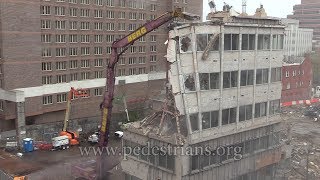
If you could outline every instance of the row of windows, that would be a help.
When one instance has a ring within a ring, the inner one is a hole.
[[[295,88],[301,87],[305,84],[304,83],[303,81],[296,81],[298,82],[293,83],[295,82],[290,82],[286,84],[286,89],[288,90],[294,87],[295,85]],[[307,85],[310,87],[312,86],[312,82],[310,79]]]
[[[67,35],[65,34],[59,34],[55,35],[47,34],[42,34],[41,37],[41,42],[46,43],[52,43],[54,39],[56,43],[67,43],[67,38],[69,43],[77,43],[79,42],[84,43],[90,43],[90,35],[86,34],[82,35],[72,34]],[[102,43],[104,35],[100,34],[96,35],[93,35],[94,41],[96,43]],[[106,42],[111,43],[115,41],[116,37],[116,35],[112,35],[111,36],[110,34],[105,36],[106,40]],[[157,35],[150,35],[150,42],[156,42]],[[139,42],[146,42],[146,40],[145,36],[144,36],[139,39]],[[120,38],[120,35],[117,35],[118,37],[116,38]],[[139,50],[141,49],[139,46]]]
[[[199,73],[200,90],[220,89],[220,74],[222,73]],[[238,80],[239,72],[237,71],[233,71],[231,72],[223,72],[223,88],[234,88],[239,86],[238,84]],[[249,86],[254,84],[254,70],[244,70],[240,72],[240,86]],[[256,72],[256,79],[255,83],[258,84],[265,84],[269,83],[269,69],[257,69]],[[185,77],[185,86],[186,90],[191,91],[195,91],[195,86],[194,75],[189,75]],[[272,68],[271,71],[271,78],[270,82],[277,82],[281,81],[281,68]]]
[[[298,75],[305,75],[303,74],[305,73],[303,69],[302,71],[300,70],[296,71],[298,70],[293,70],[292,73],[293,78],[294,77]],[[286,76],[287,78],[290,77],[290,72],[288,71],[286,71]]]
[[[90,47],[82,47],[80,48],[80,52],[78,52],[78,48],[74,47],[73,48],[69,48],[69,53],[67,54],[67,48],[55,48],[55,56],[58,57],[66,57],[67,55],[71,56],[85,55],[89,55],[92,53],[90,49]],[[145,53],[146,51],[146,50],[145,46],[140,46],[137,48],[134,46],[132,46],[129,52],[133,54],[138,52],[141,53]],[[52,52],[51,48],[47,47],[48,48],[44,47],[43,49],[42,47],[42,57],[52,57]],[[94,47],[93,50],[93,54],[96,55],[103,55],[103,47]],[[150,48],[150,52],[157,52],[157,49],[156,45],[151,45]],[[110,47],[106,47],[106,52],[107,54],[111,54],[112,50],[112,48]]]
[[[72,81],[86,80],[91,78],[91,72],[81,72],[80,75],[80,77],[78,73],[73,73],[69,75],[69,80]],[[49,75],[47,76],[42,76],[42,83],[43,85],[50,84],[54,84],[53,76]],[[68,79],[68,75],[64,74],[60,75],[56,75],[56,83],[67,83]],[[95,71],[94,74],[94,78],[96,79],[103,78],[103,71]]]
[[[220,147],[214,150],[210,153],[211,155],[209,156],[205,154],[199,155],[195,155],[191,157],[191,170],[199,170],[209,166],[216,165],[223,163],[229,160],[231,161],[239,157],[234,157],[237,156],[242,156],[250,154],[271,148],[272,147],[278,146],[280,143],[280,134],[279,132],[275,132],[275,133],[257,138],[252,139],[236,144],[229,145],[225,147]],[[238,149],[242,151],[236,154],[235,149]]]
[[[53,95],[42,96],[42,101],[43,105],[46,105],[53,104]],[[67,93],[62,93],[64,94],[57,94],[56,97],[56,102],[59,103],[67,102]],[[103,92],[103,88],[97,88],[93,90],[94,94],[94,96],[102,96]],[[72,99],[77,99],[78,97],[73,96]],[[88,92],[90,97],[90,90]],[[87,98],[89,97],[84,97]]]
[[[284,35],[259,34],[258,37],[254,34],[224,34],[224,50],[256,50],[256,37],[257,39],[257,50],[271,50],[271,40],[272,42],[272,50],[278,50],[283,49],[284,43],[283,44],[284,39]],[[218,51],[220,47],[220,39],[219,35],[207,34],[196,34],[196,47],[197,51],[204,51],[207,46],[212,38],[215,40],[210,50],[213,51]],[[190,35],[181,38],[180,43],[180,52],[191,52],[192,50],[191,36]],[[242,36],[242,40],[240,45],[240,36]],[[241,44],[241,49],[240,47]]]
[[[127,8],[136,9],[146,9],[146,2],[142,1],[130,0],[105,0],[95,0],[91,2],[95,5],[100,6],[101,6],[105,5],[109,7],[115,7],[116,5],[122,8],[129,7]],[[85,5],[90,5],[90,0],[56,0],[56,2],[68,2],[73,4],[77,4],[79,3]],[[155,11],[157,6],[156,4],[150,4],[150,9],[151,11]],[[186,4],[188,2],[185,0],[182,1]],[[49,0],[43,0],[46,1],[51,1]],[[55,0],[51,0],[53,1]]]
[[[260,103],[256,103],[254,106],[252,105],[239,106],[239,114],[237,115],[237,107],[233,108],[227,109],[222,110],[222,123],[221,121],[222,126],[230,124],[236,123],[237,116],[239,119],[239,122],[250,120],[254,118],[258,118],[267,116],[267,102],[264,102]],[[207,129],[217,127],[219,126],[219,111],[213,111],[211,112],[205,112],[201,113],[201,117],[202,129]],[[269,115],[272,115],[280,113],[280,100],[269,101]],[[199,118],[198,113],[195,113],[190,115],[190,119],[192,131],[196,131],[199,130]]]
[[[145,13],[129,12],[127,15],[126,12],[121,11],[119,12],[107,10],[104,16],[103,10],[94,10],[92,15],[89,9],[80,9],[80,11],[76,8],[70,8],[69,11],[69,15],[72,17],[78,17],[79,14],[81,18],[82,17],[88,17],[92,16],[95,18],[102,18],[113,19],[117,18],[121,19],[138,20],[146,20],[147,14]],[[55,15],[60,16],[65,16],[66,14],[66,8],[64,7],[54,7],[55,11]],[[51,15],[51,7],[49,6],[41,6],[41,14],[44,15]],[[150,18],[151,19],[155,19],[155,15],[151,13]]]

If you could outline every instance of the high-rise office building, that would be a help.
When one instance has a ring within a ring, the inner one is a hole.
[[[91,120],[100,115],[99,105],[102,99],[105,83],[106,66],[111,50],[111,45],[114,40],[124,37],[148,21],[154,19],[167,11],[171,11],[176,7],[180,7],[185,11],[202,15],[202,1],[190,0],[170,0],[166,1],[156,0],[151,1],[145,0],[30,0],[26,1],[0,1],[0,104],[1,130],[13,129],[18,126],[16,122],[16,118],[26,119],[26,124],[41,124],[51,122],[62,121],[66,107],[67,93],[71,87],[89,89],[91,95],[87,98],[74,99],[71,114],[71,119],[86,119]],[[163,86],[166,48],[164,44],[168,37],[168,31],[165,25],[141,38],[127,50],[118,62],[116,74],[117,78],[116,84],[121,80],[120,84],[125,83],[125,88],[118,86],[115,91],[121,96],[126,95],[128,101],[136,102],[146,97],[146,91],[152,89],[159,92]],[[24,112],[21,117],[18,112],[22,108]],[[152,82],[147,81],[152,78]],[[22,127],[24,122],[20,122]]]

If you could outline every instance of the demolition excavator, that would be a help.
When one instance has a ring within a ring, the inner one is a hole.
[[[175,18],[179,18],[187,20],[200,20],[200,16],[191,14],[189,13],[183,12],[181,8],[177,8],[172,12],[168,12],[155,19],[150,21],[146,23],[136,30],[123,38],[115,41],[112,45],[112,50],[110,59],[107,66],[106,84],[104,96],[103,101],[101,104],[102,116],[100,131],[99,144],[100,147],[106,147],[108,144],[110,129],[110,123],[112,119],[112,110],[113,106],[112,103],[114,98],[115,82],[115,67],[121,55],[136,41],[150,32],[158,28],[164,24],[174,19]],[[100,162],[100,166],[98,163],[98,179],[102,179],[103,173],[102,171],[105,171],[102,161],[98,159]]]

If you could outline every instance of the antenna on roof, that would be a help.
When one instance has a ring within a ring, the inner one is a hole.
[[[209,3],[208,3],[210,7],[211,12],[214,12],[212,13],[216,12],[216,5],[214,1],[215,0],[208,0]]]
[[[242,0],[242,14],[246,14],[247,6],[247,0]]]

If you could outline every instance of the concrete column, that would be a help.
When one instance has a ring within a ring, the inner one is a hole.
[[[25,102],[17,102],[16,105],[16,115],[17,117],[15,122],[16,126],[16,138],[18,145],[18,147],[22,147],[23,145],[23,143],[22,142],[25,137],[26,139],[26,135],[25,112]]]

